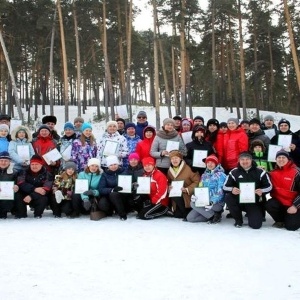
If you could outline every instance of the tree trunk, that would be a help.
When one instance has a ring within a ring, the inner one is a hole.
[[[215,0],[212,0],[212,51],[211,55],[212,59],[212,117],[215,118],[216,118],[216,74],[217,76],[216,69],[215,49]]]
[[[54,89],[54,80],[53,65],[54,45],[55,37],[56,19],[57,15],[57,11],[55,8],[54,12],[52,28],[51,36],[50,53],[49,65],[50,81],[50,88],[49,86],[50,92],[50,100],[49,98],[50,104],[50,115],[54,115],[54,99],[53,95]]]
[[[185,24],[186,4],[186,0],[182,0],[181,3],[181,13],[180,40],[180,48],[181,56],[180,54],[181,60],[181,85],[180,94],[181,98],[180,99],[181,103],[182,117],[186,117],[186,64],[186,59],[185,38]]]

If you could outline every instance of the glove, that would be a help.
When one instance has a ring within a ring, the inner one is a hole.
[[[83,206],[86,211],[90,211],[89,210],[91,207],[91,203],[88,199],[88,201],[83,201]]]
[[[194,195],[191,196],[191,201],[194,202],[195,202],[199,199]]]
[[[133,191],[137,190],[137,189],[139,186],[140,185],[136,182],[135,181],[132,185],[132,189]]]
[[[89,191],[85,191],[83,194],[83,195],[90,196],[94,196],[94,191],[92,190],[87,190]]]
[[[119,186],[115,186],[117,187],[114,187],[112,191],[114,192],[118,192],[123,190],[123,188]]]

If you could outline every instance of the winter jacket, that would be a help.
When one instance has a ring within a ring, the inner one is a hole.
[[[137,177],[139,177],[143,176],[144,171],[143,167],[141,163],[140,163],[135,167],[131,167],[129,164],[126,170],[125,168],[124,175],[131,175],[132,177],[132,183],[137,182]]]
[[[7,151],[8,151],[9,142],[7,138],[8,137],[0,137],[0,152]]]
[[[17,183],[18,173],[19,172],[13,171],[9,166],[8,168],[2,169],[0,167],[0,181],[14,181],[12,182]]]
[[[101,171],[99,174],[95,173],[91,173],[91,172],[88,173],[84,171],[78,174],[78,179],[87,179],[88,181],[88,190],[93,190],[94,196],[97,197],[100,195],[98,187],[99,185],[100,180],[102,176],[102,175]],[[87,201],[89,200],[89,196],[87,195],[81,194],[81,198],[83,201]]]
[[[206,169],[204,173],[202,174],[200,182],[200,186],[209,188],[209,196],[210,202],[214,204],[217,203],[224,202],[224,195],[223,186],[226,179],[226,175],[224,172],[224,170],[220,164],[218,164],[215,169],[212,170]]]
[[[56,142],[57,143],[59,142],[60,138],[60,137],[56,130],[52,130],[51,133],[51,135]],[[34,140],[35,139],[38,137],[38,131],[34,133],[33,134],[32,136]]]
[[[154,127],[150,126],[146,126],[143,133],[143,139],[137,143],[136,149],[135,152],[139,155],[141,162],[143,158],[148,157],[150,156],[150,152],[153,141],[156,135],[156,131]],[[153,133],[152,137],[150,139],[145,137],[145,131],[150,128],[152,128],[151,129]]]
[[[11,140],[9,143],[8,151],[13,163],[14,163],[14,170],[19,171],[23,170],[24,166],[23,163],[26,162],[22,160],[18,154],[17,150],[18,146],[23,146],[27,145],[29,148],[29,158],[31,158],[34,154],[34,150],[31,143],[32,139],[32,137],[31,133],[29,129],[23,126],[17,126],[13,131],[11,135]],[[25,138],[21,140],[22,139],[17,138],[17,134],[18,132],[21,128],[26,131],[26,132],[28,139]]]
[[[239,165],[235,168],[230,171],[225,181],[223,188],[225,192],[232,192],[233,187],[239,188],[239,182],[255,182],[255,189],[261,189],[263,194],[269,193],[272,188],[272,184],[268,175],[263,169],[257,168],[256,163],[252,160],[252,165],[249,170],[246,170]],[[260,202],[260,197],[255,193],[256,200],[256,204]]]
[[[223,141],[222,149],[219,150],[218,155],[220,161],[221,159],[221,164],[224,168],[226,170],[230,170],[234,168],[238,165],[238,159],[239,155],[241,152],[248,151],[249,147],[248,139],[247,135],[243,129],[242,128],[238,128],[235,130],[229,130],[224,134]]]
[[[61,191],[63,195],[65,200],[71,200],[71,196],[74,191],[75,185],[75,181],[77,176],[75,172],[72,176],[69,176],[64,170],[60,175],[56,175],[55,178],[54,182],[53,187]]]
[[[136,133],[142,140],[144,139],[144,135],[143,134],[144,130],[148,125],[149,127],[148,121],[147,121],[143,123],[137,123],[136,126]]]
[[[74,134],[69,137],[68,137],[65,135],[61,138],[59,142],[60,148],[60,152],[62,155],[62,156],[64,155],[64,151],[67,151],[67,148],[70,147],[71,147],[71,151],[70,152],[72,151],[72,145],[77,137],[75,132]],[[61,162],[61,167],[59,167],[63,170],[65,166],[65,164],[67,160],[64,159],[64,157],[62,157]],[[72,157],[71,155],[70,160]]]
[[[253,140],[261,140],[264,144],[264,145],[267,150],[270,143],[270,140],[268,136],[260,129],[256,132],[251,133],[250,131],[248,132],[249,144],[250,145]]]
[[[269,173],[271,181],[273,185],[273,188],[270,194],[272,198],[274,198],[279,201],[282,205],[290,207],[290,206],[295,205],[299,210],[300,206],[300,169],[296,167],[296,165],[290,160],[285,166],[281,167],[276,166],[274,170]]]
[[[98,156],[101,162],[101,166],[105,168],[106,166],[107,168],[106,162],[106,158],[103,154],[103,152],[105,148],[106,141],[113,141],[118,142],[118,146],[115,154],[119,159],[121,166],[122,164],[122,159],[128,156],[129,152],[128,150],[127,141],[123,135],[121,135],[116,131],[115,133],[111,134],[107,132],[104,133],[100,140],[100,142],[98,146]]]
[[[113,188],[118,186],[118,175],[123,175],[124,171],[125,170],[121,167],[119,167],[116,171],[112,171],[108,169],[106,169],[103,173],[103,174],[99,183],[99,187],[98,187],[100,194],[106,196],[110,194],[112,192]]]
[[[183,187],[186,189],[187,193],[182,193],[183,198],[185,203],[185,207],[188,208],[190,207],[191,196],[194,192],[194,188],[198,186],[200,178],[198,173],[196,173],[192,172],[191,168],[183,161],[182,161],[178,168],[173,168],[171,165],[168,171],[167,177],[169,181],[169,184],[172,185],[171,181],[175,181],[173,180],[179,181],[183,179],[184,183]],[[173,205],[174,207],[174,202]]]
[[[89,138],[85,140],[85,145],[83,145],[80,139],[75,139],[72,144],[71,156],[73,161],[76,163],[78,172],[82,172],[86,167],[89,159],[97,157],[97,146],[95,141],[92,145]]]
[[[254,152],[253,150],[252,155],[252,157],[255,162],[256,162],[257,166],[263,168],[266,172],[273,170],[273,168],[272,163],[267,161],[267,155],[263,152]]]
[[[134,135],[136,136],[132,138],[130,137],[126,134],[124,134],[124,136],[127,142],[128,151],[128,155],[136,151],[136,147],[139,141],[141,141],[140,137],[138,135]],[[125,170],[127,168],[129,164],[128,160],[128,156],[127,155],[124,159],[123,157],[123,166]]]
[[[17,178],[17,183],[20,189],[20,191],[27,195],[31,195],[34,191],[35,188],[40,187],[41,187],[48,193],[52,190],[53,180],[53,176],[50,172],[49,173],[45,167],[42,167],[42,168],[39,172],[35,173],[31,171],[30,167],[29,167]]]
[[[156,136],[154,139],[151,147],[150,154],[153,158],[156,158],[156,166],[162,168],[166,168],[166,169],[170,167],[170,158],[167,156],[161,156],[162,151],[166,149],[168,140],[169,141],[174,141],[179,142],[179,150],[185,157],[186,153],[186,148],[181,137],[176,130],[172,131],[173,132],[168,132],[162,129],[158,131],[157,132]]]

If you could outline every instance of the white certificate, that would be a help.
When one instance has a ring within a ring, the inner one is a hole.
[[[178,141],[174,141],[168,140],[167,143],[166,147],[166,151],[171,152],[173,150],[179,150],[179,143]]]
[[[89,190],[89,188],[88,179],[76,179],[75,182],[75,188],[74,193],[76,194],[80,194],[84,193],[84,192]]]
[[[13,188],[14,186],[14,182],[12,181],[1,181],[0,184],[0,200],[14,200],[14,192]]]
[[[17,145],[17,153],[21,160],[24,161],[28,161],[30,160],[30,156],[29,145]]]
[[[272,162],[276,162],[276,156],[277,152],[281,150],[282,148],[282,146],[274,145],[270,144],[268,148],[268,156],[267,161]]]
[[[116,155],[119,144],[117,141],[113,141],[107,140],[105,144],[105,146],[103,152],[103,156],[105,156]]]
[[[276,134],[275,129],[265,129],[267,130],[263,130],[265,134],[266,135],[270,138],[268,139],[272,139],[272,136],[273,138]]]
[[[132,191],[132,176],[130,175],[118,175],[118,186],[123,188],[124,189],[119,192],[123,193],[131,193]]]
[[[128,119],[129,118],[128,113],[127,106],[125,105],[121,105],[119,106],[115,106],[115,111],[118,116],[118,118]]]
[[[189,132],[183,132],[182,131],[181,136],[183,140],[184,144],[186,144],[192,141],[192,131],[187,131]]]
[[[253,182],[242,182],[244,183],[239,183],[240,194],[239,195],[239,202],[242,203],[255,203],[255,183]]]
[[[63,160],[68,161],[71,159],[71,155],[72,145],[70,145],[61,153]]]
[[[281,146],[282,146],[282,148],[286,151],[290,152],[290,147],[292,140],[292,135],[283,135],[279,134],[278,137],[278,142],[277,144]]]
[[[22,120],[12,119],[11,118],[10,125],[10,132],[11,134],[13,130],[17,127],[22,125]]]
[[[209,188],[207,187],[199,187],[194,189],[194,194],[197,198],[197,200],[195,202],[195,206],[198,207],[203,207],[208,206],[210,205],[209,192]]]
[[[54,162],[62,158],[62,156],[59,151],[56,148],[48,152],[42,156],[48,165],[50,165],[52,161],[53,162]]]
[[[139,194],[150,194],[150,186],[151,178],[149,177],[137,177],[138,189],[137,187],[136,193]]]
[[[195,167],[204,168],[206,168],[206,165],[204,161],[203,161],[207,156],[208,151],[206,150],[194,150],[193,155],[193,164],[191,164]]]
[[[178,181],[172,181],[171,184],[172,189],[171,187],[169,194],[169,197],[181,197],[182,195],[182,190],[181,190],[184,184],[184,181],[182,180]]]

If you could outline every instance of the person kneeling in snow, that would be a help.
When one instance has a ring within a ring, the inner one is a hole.
[[[160,171],[156,169],[155,164],[155,159],[151,157],[147,157],[142,160],[144,171],[143,177],[150,177],[150,195],[140,195],[140,198],[138,200],[139,206],[137,218],[141,219],[146,220],[152,219],[167,214],[169,210],[168,205],[169,200],[167,196],[168,188],[168,184],[166,176]]]

